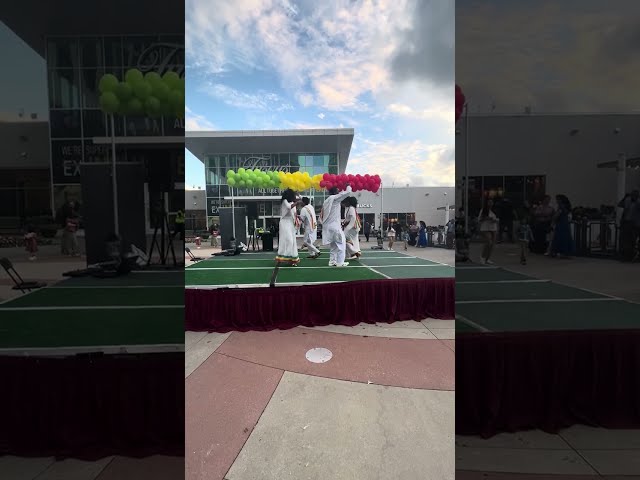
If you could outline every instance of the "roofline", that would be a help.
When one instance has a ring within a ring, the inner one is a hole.
[[[221,138],[246,137],[290,136],[321,135],[349,135],[354,136],[356,131],[352,128],[338,128],[334,129],[294,129],[272,130],[243,130],[213,131],[185,131],[185,137],[190,138]]]

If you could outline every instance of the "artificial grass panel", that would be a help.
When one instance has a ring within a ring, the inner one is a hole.
[[[479,332],[479,330],[478,330],[472,326],[464,322],[457,319],[456,318],[455,324],[456,334],[463,333],[468,333]]]
[[[501,300],[507,299],[512,300],[564,299],[599,298],[606,297],[603,295],[549,282],[544,283],[513,283],[491,284],[462,284],[456,286],[456,301]]]
[[[145,310],[139,309],[98,310],[3,311],[0,317],[0,348],[38,348],[127,345],[184,344],[184,308],[179,308]]]
[[[487,282],[492,281],[527,280],[532,278],[525,275],[501,269],[487,268],[456,268],[456,281],[483,281]]]
[[[367,268],[333,267],[313,269],[302,269],[298,267],[287,267],[280,268],[276,283],[345,281],[377,279],[385,278]],[[186,270],[186,285],[199,285],[252,284],[266,284],[270,282],[273,269],[258,269],[245,268],[234,270]]]
[[[29,294],[0,305],[0,311],[2,308],[60,306],[127,306],[150,305],[184,305],[184,285],[179,286],[151,288],[108,288],[104,289],[98,288],[47,288],[35,291]]]
[[[512,303],[461,304],[456,305],[456,313],[461,315],[491,331],[497,332],[506,331],[538,331],[571,330],[626,329],[640,328],[640,305],[622,301],[594,301],[557,303],[557,302],[534,302]]]
[[[423,259],[404,256],[403,257],[391,258],[360,258],[361,263],[373,267],[381,266],[400,265],[440,265],[439,263]],[[350,262],[353,260],[347,260]]]

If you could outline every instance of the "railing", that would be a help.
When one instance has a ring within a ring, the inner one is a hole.
[[[581,256],[595,256],[614,257],[618,255],[619,249],[619,228],[614,220],[589,220],[580,222],[576,221],[571,223],[571,230],[576,249],[576,255]]]

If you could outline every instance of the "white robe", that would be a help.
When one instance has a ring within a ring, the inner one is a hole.
[[[346,239],[346,251],[348,256],[350,257],[361,252],[359,242],[359,233],[360,227],[355,207],[349,206],[345,214],[345,219],[346,225],[344,231]]]
[[[298,263],[299,259],[296,238],[296,219],[297,217],[295,204],[290,203],[284,199],[281,204],[281,216],[279,224],[279,234],[278,253],[275,261],[293,263]]]
[[[317,226],[315,218],[315,213],[314,209],[311,205],[307,205],[302,208],[300,215],[301,220],[304,227],[304,236],[303,243],[307,245],[312,244],[317,240]]]
[[[340,204],[342,200],[349,196],[352,191],[351,187],[349,185],[346,190],[335,195],[331,195],[324,201],[320,218],[323,226],[322,233],[322,242],[325,246],[332,243],[344,243],[344,233],[341,226]]]

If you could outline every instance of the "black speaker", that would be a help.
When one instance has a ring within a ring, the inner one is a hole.
[[[251,202],[247,203],[247,216],[253,218],[257,218],[258,216],[258,206],[257,202]]]
[[[173,171],[170,156],[165,151],[158,151],[156,152],[151,152],[147,161],[148,178],[150,191],[155,192],[168,192],[172,191],[174,186],[173,177]]]

